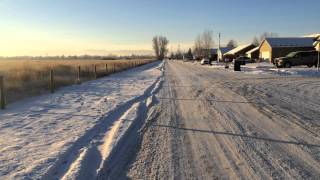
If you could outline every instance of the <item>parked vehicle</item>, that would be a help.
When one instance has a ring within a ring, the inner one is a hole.
[[[252,59],[248,57],[244,56],[241,56],[237,58],[233,61],[235,62],[236,61],[240,62],[240,65],[245,65],[247,63],[252,63],[256,62]]]
[[[201,65],[210,64],[210,60],[207,58],[203,58],[201,61]]]
[[[293,66],[307,65],[308,67],[317,66],[318,51],[299,51],[298,52],[294,52],[290,53],[285,57],[277,58],[275,60],[275,65],[279,68],[289,68]]]

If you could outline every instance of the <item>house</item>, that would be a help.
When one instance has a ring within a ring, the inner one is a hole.
[[[260,59],[259,58],[259,47],[257,47],[251,50],[246,53],[246,56],[254,60]]]
[[[223,56],[224,54],[232,49],[231,47],[220,47],[219,49],[218,47],[217,54],[217,59],[218,61],[222,61],[224,59]]]
[[[287,37],[289,38],[281,37],[278,37],[274,38],[267,38],[260,44],[259,49],[259,58],[266,60],[269,60],[271,63],[276,58],[285,56],[291,52],[300,51],[314,50],[314,46],[313,45],[314,41],[314,37]]]
[[[314,42],[314,46],[317,51],[320,51],[320,37]]]
[[[255,47],[257,47],[252,44],[245,44],[247,45],[242,45],[235,48],[229,51],[224,54],[224,58],[230,59],[228,60],[234,59],[241,56],[245,56],[247,52],[255,48]]]

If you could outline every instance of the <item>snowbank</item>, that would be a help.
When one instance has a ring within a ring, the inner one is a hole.
[[[241,67],[242,72],[249,74],[272,74],[284,76],[295,76],[314,77],[320,77],[320,71],[313,67],[314,68],[301,67],[283,68],[277,68],[273,66],[273,65],[269,63],[264,62],[262,63],[256,63],[248,64],[244,66]]]
[[[302,67],[282,68],[276,68],[273,64],[266,62],[262,62],[260,63],[249,63],[244,66],[241,66],[241,72],[235,72],[236,73],[257,74],[267,74],[271,75],[290,76],[313,77],[320,77],[320,71],[313,67],[313,68]],[[225,64],[223,63],[218,63],[214,62],[211,66],[204,66],[202,67],[217,69],[225,69]],[[233,70],[233,64],[229,62],[229,67],[228,71],[230,71],[234,72]]]

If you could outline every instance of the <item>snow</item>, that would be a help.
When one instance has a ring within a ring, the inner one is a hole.
[[[272,64],[267,62],[255,63],[249,63],[243,66],[241,66],[241,71],[239,72],[234,72],[233,67],[233,63],[229,63],[229,68],[225,70],[225,65],[226,64],[222,63],[213,62],[211,66],[203,66],[203,67],[215,69],[219,69],[229,71],[236,73],[241,73],[257,75],[258,74],[267,74],[272,75],[289,76],[310,77],[320,77],[320,71],[316,70],[318,69],[313,67],[312,68],[308,68],[303,66],[299,66],[290,68],[277,68]]]
[[[274,38],[266,38],[265,41],[267,41],[270,45],[272,47],[313,47],[314,39],[315,38],[305,37],[278,37]]]
[[[285,76],[291,76],[310,77],[320,77],[320,71],[319,71],[315,68],[310,68],[298,66],[299,67],[285,68],[277,68],[272,65],[272,64],[265,62],[261,63],[256,63],[248,64],[244,66],[241,67],[241,72],[249,74],[271,74]]]
[[[62,88],[54,94],[31,98],[9,105],[6,110],[0,112],[0,179],[37,179],[41,178],[68,179],[91,179],[95,177],[102,166],[105,160],[124,134],[128,131],[139,115],[139,110],[140,104],[148,99],[159,85],[158,84],[162,75],[162,63],[156,62],[150,64],[93,81],[87,82],[80,85],[76,85]]]
[[[320,179],[320,134],[319,127],[320,91],[319,80],[315,78],[285,77],[274,75],[250,75],[243,73],[235,73],[224,70],[207,68],[210,66],[194,66],[193,64],[176,61],[169,61],[166,66],[165,79],[158,95],[160,102],[151,108],[154,109],[148,118],[148,124],[140,147],[132,162],[115,167],[110,165],[110,170],[102,179]],[[269,64],[261,63],[260,65],[254,64],[258,69],[269,68]],[[120,154],[129,154],[131,149],[128,149]]]
[[[235,48],[231,50],[224,54],[231,54],[231,55],[236,53],[242,50],[251,46],[253,45],[251,44],[244,44],[246,45],[242,45]]]
[[[309,37],[316,38],[320,37],[320,33],[314,33],[316,34],[311,34],[303,36],[304,37]]]

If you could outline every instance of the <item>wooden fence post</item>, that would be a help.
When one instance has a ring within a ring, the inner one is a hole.
[[[53,93],[54,93],[54,73],[52,68],[50,71],[50,92]]]
[[[115,63],[113,65],[113,72],[114,74],[116,70]]]
[[[98,66],[94,65],[94,78],[97,79],[97,67]]]
[[[79,65],[78,68],[77,78],[76,82],[77,84],[81,84],[81,68]]]
[[[4,86],[4,77],[2,76],[0,76],[0,103],[1,109],[5,109],[5,101]]]
[[[109,65],[105,64],[106,71],[106,75],[108,75],[108,66]]]

